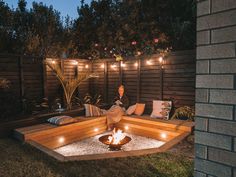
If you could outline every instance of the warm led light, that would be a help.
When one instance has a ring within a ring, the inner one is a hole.
[[[127,126],[125,126],[125,130],[128,130],[130,128]]]
[[[163,61],[163,57],[159,57],[159,62],[162,63]]]
[[[85,68],[89,68],[89,65],[85,65]]]
[[[98,128],[94,128],[94,131],[97,132],[98,132],[99,129]]]
[[[165,133],[161,133],[161,137],[164,139],[168,137],[167,136]]]
[[[135,62],[134,66],[137,67],[138,67],[138,62]]]
[[[64,137],[60,137],[58,140],[59,143],[64,143],[65,139]]]
[[[78,62],[77,61],[73,61],[72,64],[74,65],[78,65]]]
[[[103,64],[102,63],[101,68],[105,68],[105,65]]]
[[[52,63],[53,64],[57,63],[53,60]]]
[[[152,62],[149,60],[147,60],[146,63],[148,65],[152,65]]]

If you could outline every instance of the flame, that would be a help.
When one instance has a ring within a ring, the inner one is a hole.
[[[118,129],[116,132],[116,129],[113,129],[113,131],[112,135],[108,137],[108,140],[110,144],[118,145],[120,142],[121,141],[125,138],[126,135],[122,132],[123,131]]]

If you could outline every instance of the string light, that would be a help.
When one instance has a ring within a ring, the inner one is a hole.
[[[89,69],[89,65],[85,65],[86,70],[88,67]]]
[[[56,63],[53,59],[52,62],[52,64],[55,64]]]
[[[99,129],[98,128],[94,128],[94,132],[98,132]]]
[[[139,50],[137,53],[138,57],[139,56],[142,54]]]
[[[163,61],[163,57],[161,57],[163,56],[159,57],[159,61],[162,65]]]
[[[111,68],[115,69],[117,67],[114,63],[113,65],[112,63]]]
[[[127,126],[125,126],[125,130],[128,130],[130,128]]]
[[[138,43],[136,41],[131,41],[133,42],[130,44],[135,45]]]
[[[149,60],[147,60],[146,63],[148,65],[152,65],[152,62]]]
[[[138,62],[135,62],[134,65],[136,67],[138,67]]]
[[[121,67],[125,67],[127,65],[125,63],[121,62]]]
[[[154,40],[154,43],[158,43],[159,41],[158,37],[157,39],[156,37]]]
[[[78,62],[76,61],[72,61],[73,66],[74,65],[78,65]]]
[[[104,70],[105,66],[104,64],[103,64],[101,64],[101,68],[103,68]]]

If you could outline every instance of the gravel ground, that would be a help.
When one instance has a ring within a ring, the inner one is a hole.
[[[80,141],[76,142],[72,144],[61,147],[56,149],[55,151],[65,156],[84,155],[95,154],[99,154],[113,152],[108,149],[107,145],[102,144],[98,139],[100,137],[107,134],[110,134],[110,132],[108,132]],[[125,134],[133,139],[130,142],[122,147],[122,151],[138,150],[143,149],[153,148],[157,148],[164,144],[164,142],[149,138],[135,135],[131,134]]]

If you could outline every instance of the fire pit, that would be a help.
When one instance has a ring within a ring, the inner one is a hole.
[[[121,150],[121,147],[126,144],[130,142],[131,140],[131,138],[130,137],[125,135],[126,134],[122,132],[122,130],[117,129],[119,130],[114,129],[112,134],[105,135],[100,137],[99,140],[101,142],[104,144],[108,145],[108,148],[113,151],[116,151]]]

